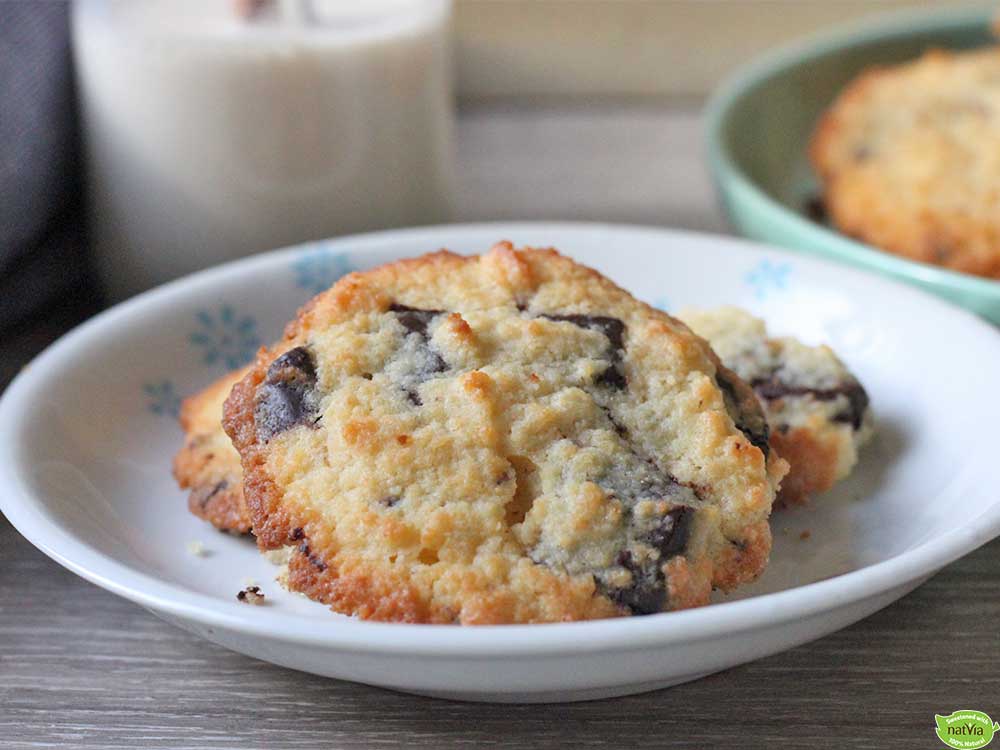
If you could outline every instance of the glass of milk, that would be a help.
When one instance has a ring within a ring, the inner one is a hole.
[[[110,296],[116,300],[192,271],[252,253],[305,241],[370,229],[447,221],[451,194],[453,110],[449,53],[449,0],[77,0],[73,15],[74,49],[86,142],[91,235],[98,271]]]

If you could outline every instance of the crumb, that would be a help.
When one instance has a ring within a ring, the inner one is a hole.
[[[202,542],[197,540],[192,540],[187,542],[186,547],[189,554],[196,557],[206,557],[209,553]]]
[[[811,531],[809,530],[805,530],[800,533],[799,538],[799,539],[803,541],[808,540],[811,536]]]
[[[248,604],[259,605],[264,604],[265,596],[261,591],[259,586],[250,586],[238,592],[236,596],[237,600]]]

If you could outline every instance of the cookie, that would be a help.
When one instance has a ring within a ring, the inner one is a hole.
[[[750,388],[722,366],[706,343],[673,318],[634,299],[601,275],[549,249],[515,249],[503,242],[483,256],[462,257],[445,251],[346,276],[300,311],[280,343],[262,352],[226,402],[224,424],[242,458],[246,500],[260,549],[288,554],[284,584],[342,613],[377,620],[470,624],[563,621],[651,613],[705,604],[713,587],[728,590],[759,575],[770,551],[769,511],[786,464],[768,449],[766,420]]]
[[[966,52],[931,51],[911,63],[866,70],[844,89],[818,123],[810,145],[810,157],[821,183],[826,213],[840,231],[877,247],[908,258],[982,276],[1000,279],[1000,46]]]
[[[244,500],[240,459],[221,425],[223,403],[234,385],[246,375],[247,370],[243,369],[226,375],[203,391],[185,400],[181,406],[180,421],[186,437],[183,446],[175,456],[173,468],[175,478],[182,489],[189,489],[188,506],[193,514],[210,522],[219,529],[239,534],[247,534],[252,528]]]
[[[828,346],[806,346],[793,338],[770,338],[763,321],[736,307],[724,307],[706,311],[682,311],[679,317],[698,334],[706,338],[726,365],[752,386],[763,405],[770,427],[770,445],[792,465],[781,485],[779,499],[782,503],[801,504],[814,494],[826,491],[850,473],[857,461],[859,449],[872,434],[872,419],[868,396],[864,388]]]

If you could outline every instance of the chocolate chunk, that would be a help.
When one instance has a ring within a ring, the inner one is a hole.
[[[620,503],[625,514],[623,548],[617,562],[632,574],[632,582],[626,588],[617,588],[597,579],[598,586],[609,598],[636,614],[647,614],[662,611],[667,597],[662,566],[666,559],[683,552],[687,544],[694,512],[689,504],[698,500],[698,491],[657,466],[652,459],[642,456],[639,448],[626,440],[627,430],[618,431],[616,422],[609,413],[608,417],[628,451],[594,481],[609,495]],[[673,507],[660,517],[634,512],[638,502],[667,500]],[[632,549],[642,549],[646,552],[638,558],[632,554]]]
[[[579,314],[563,315],[542,314],[538,317],[559,322],[568,322],[579,327],[591,330],[596,330],[607,338],[609,342],[607,355],[611,365],[594,379],[596,384],[620,390],[627,388],[627,379],[625,375],[622,356],[624,349],[624,335],[626,326],[622,321],[616,318],[605,316],[591,316]]]
[[[426,340],[429,339],[428,330],[429,325],[433,318],[445,312],[441,310],[412,308],[408,306],[393,303],[388,310],[394,313],[399,321],[409,332],[416,333]]]
[[[433,375],[449,370],[448,365],[440,355],[431,348],[429,328],[431,321],[436,317],[445,313],[445,311],[432,309],[420,309],[394,303],[388,310],[395,315],[397,319],[407,332],[406,336],[417,335],[419,343],[419,365],[408,372],[403,373],[400,384],[412,404],[419,407],[423,402],[416,388]]]
[[[744,434],[751,444],[760,449],[765,457],[769,457],[769,426],[758,404],[754,403],[754,409],[759,410],[755,413],[748,413],[741,401],[737,387],[733,379],[735,375],[724,369],[719,369],[716,374],[716,383],[726,397],[726,405],[737,429]]]
[[[219,493],[226,489],[229,485],[228,480],[222,480],[210,488],[206,492],[204,488],[197,491],[193,494],[193,498],[201,509],[205,510],[209,502]]]
[[[608,589],[605,593],[612,601],[637,615],[655,614],[663,611],[666,601],[666,589],[662,572],[658,575],[647,566],[639,566],[630,552],[624,550],[619,556],[617,562],[632,574],[632,582],[628,587]]]
[[[650,544],[660,551],[662,560],[682,553],[686,547],[690,534],[690,529],[694,514],[693,508],[685,506],[680,506],[670,510],[650,533],[647,538]]]
[[[856,381],[843,387],[842,392],[847,397],[849,404],[848,408],[835,415],[834,420],[838,422],[849,423],[856,432],[861,428],[865,414],[870,402],[866,390]]]
[[[326,563],[321,560],[318,555],[313,554],[309,545],[307,542],[303,542],[298,548],[300,553],[316,568],[321,571],[328,569]]]
[[[318,421],[319,396],[316,390],[317,374],[313,357],[307,348],[301,346],[290,350],[279,357],[270,365],[264,381],[258,388],[254,414],[258,439],[264,442],[293,427],[301,425],[313,427]]]
[[[806,201],[805,208],[805,212],[808,218],[817,223],[821,224],[825,224],[829,223],[829,218],[824,201],[820,196],[813,196]]]
[[[627,387],[627,380],[621,367],[620,364],[613,364],[600,374],[595,380],[596,384],[610,387],[615,389],[622,390]]]
[[[770,377],[754,380],[752,386],[760,398],[767,400],[776,400],[781,398],[811,396],[818,401],[829,401],[842,396],[848,400],[848,407],[833,417],[834,421],[851,424],[854,430],[860,429],[869,401],[867,393],[861,384],[854,379],[833,388],[815,388],[804,386],[793,386],[783,382],[774,373]]]
[[[582,328],[596,330],[604,335],[609,341],[613,350],[617,352],[624,349],[624,338],[625,324],[619,319],[606,316],[591,316],[579,314],[563,315],[542,314],[538,317],[559,322],[568,322]]]
[[[682,553],[686,547],[695,510],[687,506],[677,506],[662,517],[642,541],[658,551],[659,555],[651,555],[641,564],[629,550],[622,551],[616,560],[617,564],[629,571],[632,577],[630,585],[624,588],[602,587],[609,598],[638,616],[662,612],[667,602],[666,581],[662,566],[668,559]]]
[[[295,527],[292,531],[290,535],[290,540],[297,541],[303,539],[305,535],[302,527]]]

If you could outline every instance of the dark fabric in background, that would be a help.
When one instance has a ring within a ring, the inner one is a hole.
[[[68,3],[51,0],[0,0],[0,329],[5,329],[45,305],[59,305],[89,283],[82,206],[83,183],[69,42]]]

